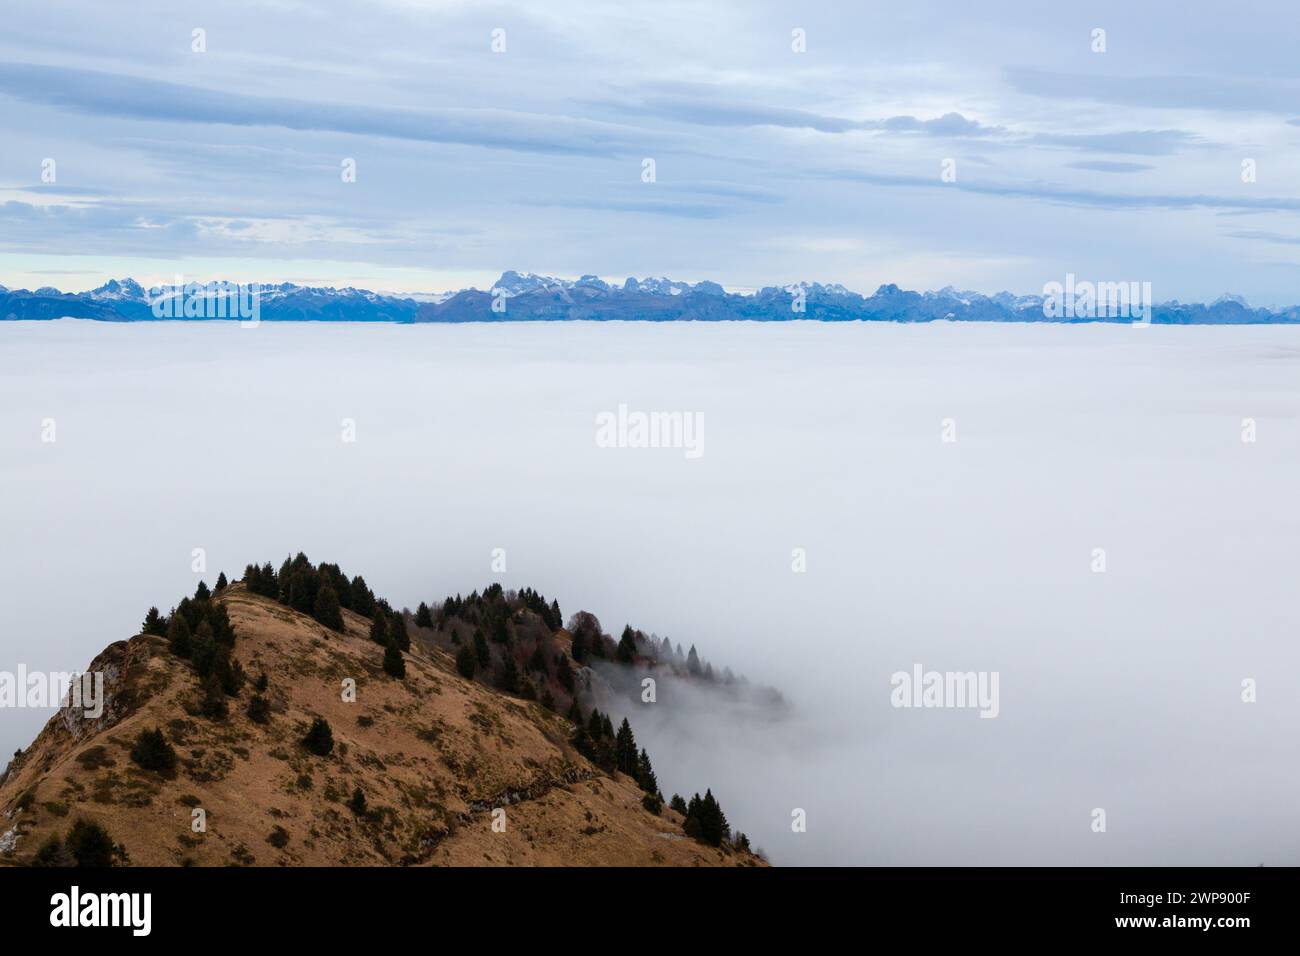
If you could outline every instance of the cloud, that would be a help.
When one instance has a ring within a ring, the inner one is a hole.
[[[1066,100],[1088,100],[1116,105],[1242,112],[1268,112],[1294,114],[1300,97],[1300,84],[1294,81],[1256,78],[1250,79],[1188,75],[1127,76],[1060,73],[1013,67],[1005,71],[1006,78],[1017,91],[1035,96]]]
[[[1030,141],[1042,145],[1062,147],[1079,150],[1155,156],[1172,154],[1181,147],[1197,143],[1199,138],[1189,133],[1175,129],[1128,131],[1081,134],[1035,134]]]
[[[1198,208],[1300,212],[1300,198],[1276,197],[1234,197],[1199,194],[1139,194],[1111,193],[1056,186],[1052,184],[977,182],[967,180],[945,183],[938,178],[874,173],[841,169],[817,174],[823,177],[893,187],[950,190],[993,197],[1030,199],[1061,204],[1113,209],[1153,209],[1188,210]]]
[[[560,116],[484,108],[421,110],[246,95],[104,72],[16,63],[0,63],[0,92],[30,102],[86,113],[156,121],[278,127],[439,143],[451,143],[515,151],[612,156],[642,150],[649,135],[622,125]]]
[[[1122,173],[1146,171],[1156,167],[1141,163],[1121,161],[1092,160],[1094,161],[1080,161],[1065,164],[1067,168],[1071,168],[1097,172],[1114,173]]]

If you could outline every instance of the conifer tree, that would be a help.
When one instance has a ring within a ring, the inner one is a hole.
[[[636,655],[636,646],[635,637],[630,625],[625,625],[625,628],[619,641],[617,651],[617,659],[623,663],[630,663],[634,662]]]
[[[383,668],[386,673],[393,677],[400,679],[405,677],[406,670],[403,656],[396,644],[390,643],[386,648],[383,660]]]
[[[541,645],[540,641],[536,646],[529,660],[528,668],[530,671],[541,672],[546,675],[549,671],[546,657]]]
[[[463,645],[457,653],[455,660],[458,672],[464,677],[468,679],[473,679],[477,669],[478,663],[473,649],[468,645]]]
[[[388,619],[386,615],[381,613],[376,613],[373,618],[369,634],[370,640],[382,646],[386,646],[389,642],[388,633]]]
[[[269,703],[266,698],[259,694],[254,694],[249,701],[247,709],[247,716],[254,722],[260,724],[268,724],[270,720],[270,708]]]
[[[415,618],[415,624],[420,627],[432,629],[434,625],[430,609],[426,603],[422,602],[418,606]]]
[[[406,624],[404,612],[394,612],[390,618],[389,627],[389,638],[402,652],[409,652],[411,646]]]
[[[318,622],[335,631],[344,631],[344,626],[338,596],[335,590],[330,584],[326,583],[317,590],[314,602],[312,615]]]
[[[177,758],[175,750],[166,739],[160,728],[142,730],[137,737],[130,752],[131,759],[143,769],[168,774],[175,770]]]
[[[360,787],[356,787],[352,795],[347,804],[348,808],[358,817],[363,816],[366,812],[367,806],[367,802],[364,794]]]
[[[141,634],[160,636],[166,636],[167,632],[167,628],[166,623],[160,614],[157,607],[151,607],[146,615],[141,628]]]
[[[480,630],[476,628],[473,637],[473,643],[475,655],[480,669],[486,668],[490,665],[491,659],[491,652],[486,640]]]
[[[167,635],[172,652],[179,657],[185,658],[190,656],[192,649],[192,638],[188,624],[182,614],[173,612],[169,619]]]
[[[693,676],[699,676],[701,673],[701,667],[699,658],[695,647],[692,644],[687,657],[687,670]]]
[[[635,775],[638,782],[642,789],[651,794],[658,794],[657,778],[653,770],[647,751],[642,748],[637,763],[637,771]]]
[[[517,693],[519,688],[519,679],[517,666],[512,653],[507,652],[504,657],[500,680],[500,688],[508,693]]]
[[[202,601],[210,599],[211,593],[208,587],[204,581],[200,580],[197,586],[194,598],[195,601]]]
[[[215,587],[215,593],[222,593],[228,586],[228,581],[224,572],[220,572]]]
[[[331,727],[322,717],[316,717],[302,741],[303,746],[310,752],[318,756],[325,756],[332,752],[334,745]]]
[[[66,842],[66,848],[78,867],[109,867],[114,865],[121,853],[106,830],[99,824],[79,818],[69,830]]]
[[[615,756],[617,769],[635,778],[637,773],[638,761],[636,742],[628,720],[624,718],[617,732],[615,739]]]

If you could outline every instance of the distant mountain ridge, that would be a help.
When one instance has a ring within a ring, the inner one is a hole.
[[[868,297],[837,284],[805,283],[766,287],[753,294],[730,293],[713,281],[692,284],[660,277],[629,278],[621,285],[611,284],[591,274],[572,280],[507,270],[487,292],[472,288],[452,293],[400,295],[353,288],[311,287],[285,283],[261,287],[258,302],[260,321],[325,321],[406,323],[593,320],[664,321],[781,321],[790,320],[919,322],[938,321],[1035,322],[1132,321],[1128,318],[1052,318],[1044,314],[1044,296],[1001,292],[991,296],[947,287],[935,292],[914,292],[886,283]],[[51,287],[11,290],[0,285],[0,320],[36,320],[76,318],[118,322],[156,321],[149,292],[131,278],[110,281],[89,292],[65,293]],[[1300,324],[1300,305],[1279,309],[1251,308],[1240,296],[1224,295],[1209,305],[1173,301],[1153,305],[1152,324]],[[802,312],[794,308],[797,295],[802,297]],[[214,317],[200,314],[188,320]]]

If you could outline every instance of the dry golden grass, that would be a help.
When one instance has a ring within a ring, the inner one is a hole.
[[[3,862],[22,863],[53,833],[63,833],[78,816],[100,823],[125,847],[133,865],[675,865],[762,865],[751,854],[707,847],[682,837],[681,818],[666,807],[658,818],[642,808],[640,788],[624,774],[605,775],[569,747],[570,723],[540,706],[461,678],[444,652],[413,644],[404,681],[390,678],[381,669],[382,649],[368,639],[369,621],[344,610],[346,633],[337,633],[236,583],[220,595],[238,635],[234,655],[251,678],[227,719],[216,723],[196,714],[197,681],[188,664],[170,655],[162,639],[143,635],[110,646],[89,669],[104,669],[109,705],[95,724],[62,712],[51,720],[0,787],[0,844],[12,845]],[[137,767],[128,754],[140,730],[160,726],[177,751],[180,766],[170,779]],[[253,677],[264,671],[270,679],[271,723],[259,726],[245,715]],[[298,744],[316,715],[329,720],[336,745],[331,756],[315,757]],[[364,792],[369,811],[359,818],[346,804],[357,786]],[[192,832],[192,809],[206,812],[206,833]],[[505,832],[493,831],[493,810],[505,808]],[[356,702],[344,702],[344,679],[356,681]]]

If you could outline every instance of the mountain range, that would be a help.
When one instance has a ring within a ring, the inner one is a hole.
[[[395,294],[352,288],[313,287],[284,283],[260,287],[257,319],[265,321],[330,321],[399,323],[594,320],[671,321],[782,320],[927,322],[931,321],[1050,322],[1111,321],[1127,322],[1131,319],[1051,318],[1044,315],[1044,296],[1001,292],[991,296],[950,287],[930,292],[908,291],[887,283],[867,297],[837,284],[805,283],[766,287],[753,294],[731,293],[713,281],[689,283],[662,278],[628,279],[618,286],[591,275],[572,280],[507,271],[486,291],[471,288],[449,293]],[[156,320],[150,291],[128,277],[82,293],[66,293],[51,287],[11,290],[0,285],[0,320],[86,319],[115,322]],[[1252,308],[1240,296],[1226,295],[1209,304],[1169,301],[1152,306],[1153,324],[1300,324],[1300,307]],[[802,312],[793,307],[799,295]]]

